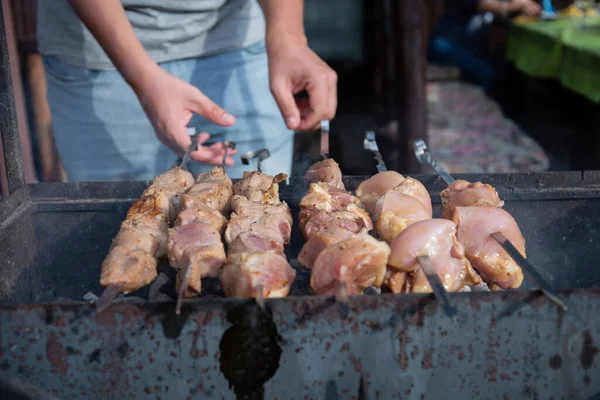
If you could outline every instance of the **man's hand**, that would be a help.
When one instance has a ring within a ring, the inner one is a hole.
[[[194,112],[216,124],[224,126],[229,126],[235,123],[235,118],[213,102],[197,88],[171,75],[154,64],[147,73],[133,85],[140,102],[153,126],[159,140],[178,154],[183,155],[191,143],[191,139],[185,132]],[[198,151],[191,153],[191,158],[198,162],[221,165],[225,149],[223,143],[216,143],[209,147],[199,146]],[[199,144],[207,141],[211,135],[207,133],[202,133],[198,138]],[[233,159],[229,156],[226,161],[226,165],[233,165]],[[234,155],[237,151],[231,151],[227,154]]]
[[[286,122],[287,127],[292,130],[306,131],[315,130],[321,120],[330,120],[335,116],[337,105],[337,74],[309,48],[305,38],[296,36],[290,34],[267,37],[267,48],[269,60],[270,88]],[[293,96],[305,90],[308,94],[308,99],[297,100]]]
[[[530,16],[534,16],[539,15],[541,11],[541,7],[535,2],[531,0],[510,0],[513,9],[522,14]]]

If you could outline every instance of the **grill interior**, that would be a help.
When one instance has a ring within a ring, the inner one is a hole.
[[[147,182],[120,182],[116,183],[89,183],[39,184],[22,188],[0,205],[0,302],[16,304],[36,304],[57,301],[81,301],[86,293],[101,294],[102,288],[99,284],[100,266],[131,202],[138,197],[147,186]],[[516,218],[526,240],[527,256],[557,288],[590,288],[600,286],[600,271],[597,267],[600,256],[600,232],[593,217],[600,214],[600,175],[595,173],[567,173],[462,176],[467,180],[491,183],[506,202],[505,208]],[[292,235],[292,246],[286,251],[290,262],[299,271],[290,295],[309,295],[309,273],[297,265],[295,259],[304,241],[295,223]],[[289,204],[295,219],[299,212],[298,203],[308,187],[301,178],[292,178],[288,185],[281,184],[280,197]],[[440,217],[439,192],[445,187],[437,176],[415,176],[423,182],[430,192],[434,203],[434,217]],[[165,295],[174,296],[174,271],[164,262],[159,269],[172,280],[160,289]],[[217,280],[206,280],[203,284],[204,296],[219,296],[223,293]],[[346,177],[346,188],[353,191],[365,177]],[[149,299],[149,286],[129,295]],[[527,277],[522,289],[532,287]]]

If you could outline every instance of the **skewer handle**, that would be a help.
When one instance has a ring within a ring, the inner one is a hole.
[[[492,236],[504,249],[523,270],[527,272],[530,277],[539,285],[542,292],[552,301],[564,310],[565,312],[568,308],[565,303],[559,298],[551,284],[540,274],[530,261],[525,258],[521,254],[509,240],[501,232],[492,233]]]
[[[429,164],[448,185],[452,184],[455,180],[445,169],[437,160],[435,160],[427,149],[427,147],[424,141],[419,139],[413,142],[413,146],[415,154],[419,162],[422,164],[426,163]]]
[[[452,306],[448,297],[447,292],[437,273],[429,256],[418,256],[417,258],[433,291],[436,298],[441,305],[444,312],[448,317],[452,318],[457,312],[456,308]]]
[[[374,153],[374,158],[377,162],[377,168],[378,172],[383,172],[387,171],[387,168],[378,147],[376,140],[374,131],[367,131],[365,134],[365,138],[363,144],[365,150],[368,150]]]

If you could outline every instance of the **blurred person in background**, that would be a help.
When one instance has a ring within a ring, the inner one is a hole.
[[[433,30],[429,47],[429,60],[435,63],[452,64],[461,68],[466,77],[487,90],[492,89],[497,73],[498,65],[490,54],[490,45],[491,23],[494,17],[506,18],[510,16],[522,14],[530,16],[536,16],[540,14],[542,8],[533,0],[447,0],[444,12]]]
[[[201,147],[191,155],[196,162],[189,168],[196,173],[209,169],[211,164],[221,164],[224,154],[223,141],[234,140],[240,153],[267,147],[272,156],[264,162],[263,171],[272,174],[291,171],[294,131],[314,130],[321,120],[333,118],[337,107],[337,77],[334,71],[309,48],[303,30],[303,0],[39,0],[38,17],[38,40],[48,80],[48,95],[56,144],[70,181],[150,180],[172,167],[192,142],[185,132],[188,126],[196,128],[200,143],[207,141],[210,133],[215,144]],[[233,177],[241,177],[244,166],[228,156],[226,172]],[[309,98],[298,100],[295,95],[305,90]]]

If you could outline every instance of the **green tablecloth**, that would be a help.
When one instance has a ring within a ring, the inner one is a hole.
[[[568,19],[530,23],[513,24],[509,32],[507,52],[507,58],[520,70],[534,77],[558,79],[566,87],[586,97],[596,103],[600,103],[600,18],[596,17],[590,18],[586,21],[584,29],[580,29],[581,19]]]

